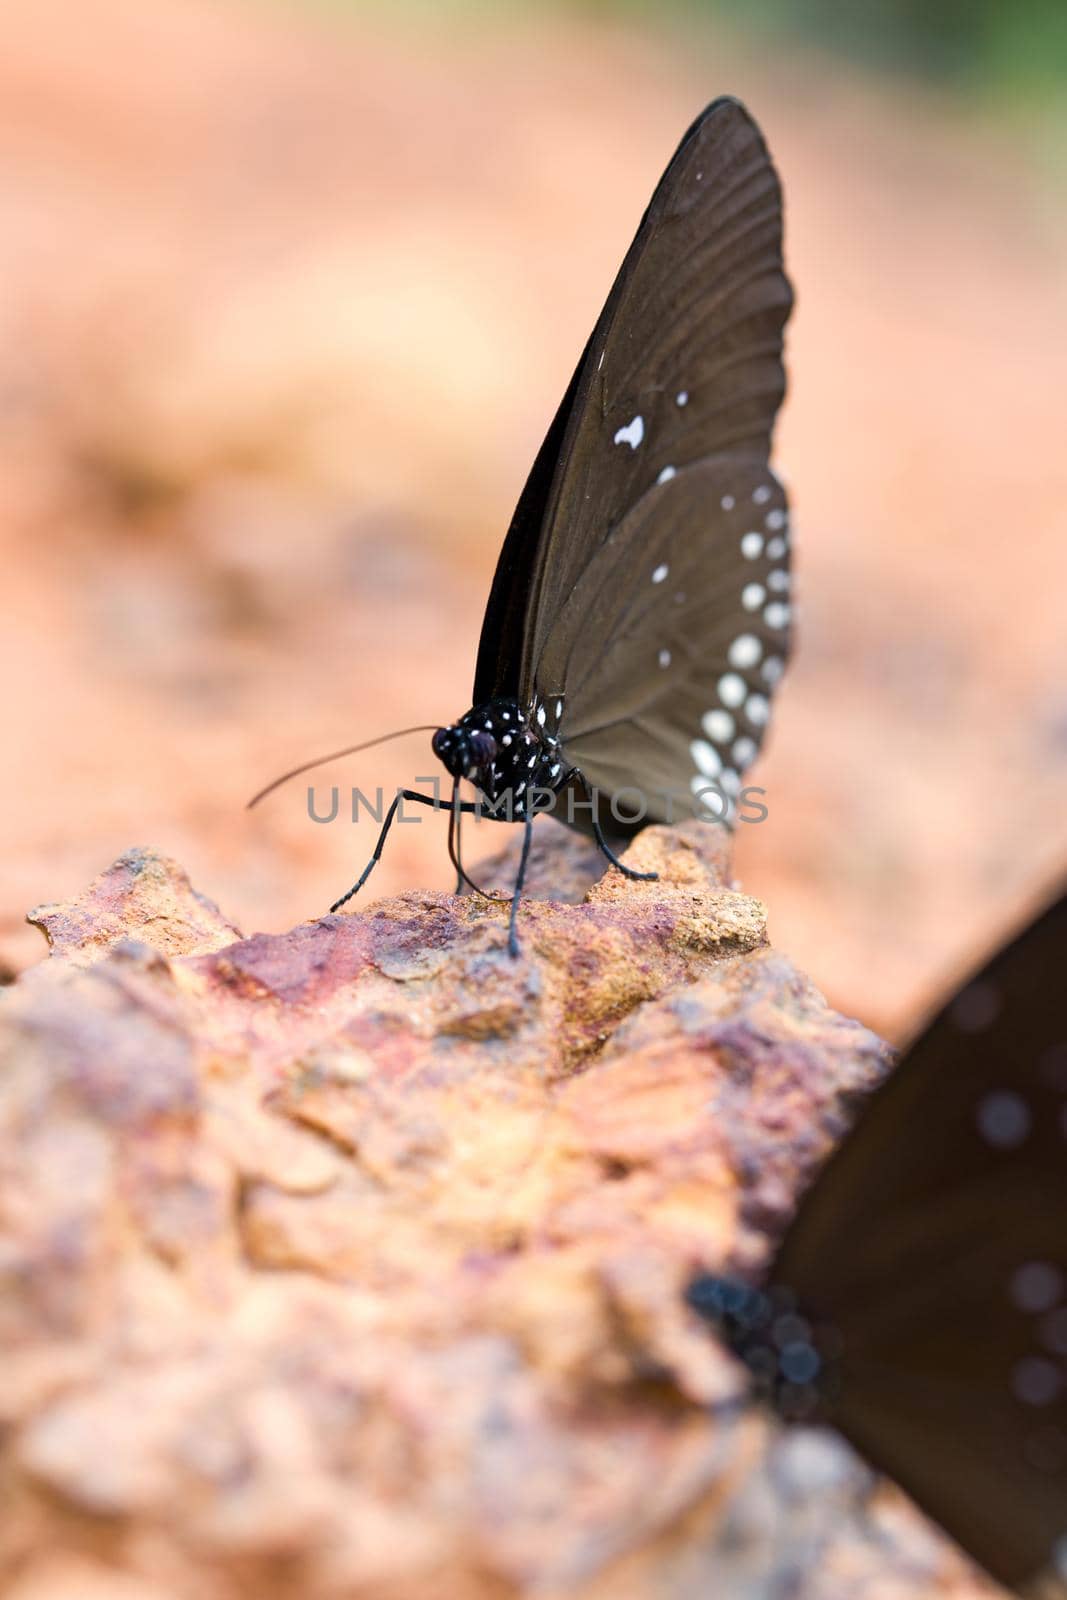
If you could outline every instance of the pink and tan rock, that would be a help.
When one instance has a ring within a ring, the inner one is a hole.
[[[68,904],[42,905],[30,912],[26,920],[41,930],[53,952],[76,964],[87,965],[107,954],[120,938],[138,938],[165,955],[190,955],[217,948],[220,942],[240,937],[238,928],[224,918],[216,905],[194,889],[178,863],[147,850],[131,849],[91,883],[85,893]]]
[[[630,864],[660,872],[658,884],[629,883],[612,870],[577,902],[584,847],[549,826],[537,845],[536,893],[566,881],[571,904],[542,898],[523,905],[521,960],[506,956],[506,907],[416,892],[273,935],[242,939],[169,861],[132,851],[73,905],[36,913],[54,953],[5,993],[0,1016],[0,1593],[5,1599],[298,1600],[689,1600],[766,1594],[785,1577],[804,1600],[989,1594],[947,1543],[832,1437],[719,1406],[738,1391],[736,1369],[684,1309],[680,1290],[696,1267],[759,1266],[805,1183],[889,1061],[876,1037],[831,1012],[806,980],[767,944],[764,908],[730,884],[725,836],[698,823],[646,830],[629,849]]]

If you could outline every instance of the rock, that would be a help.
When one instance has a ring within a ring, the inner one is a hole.
[[[889,1063],[888,1050],[862,1026],[839,1017],[767,941],[764,908],[730,884],[726,836],[697,822],[639,834],[626,859],[661,879],[633,884],[610,870],[576,904],[544,899],[523,905],[521,960],[506,955],[506,906],[415,892],[273,935],[241,939],[173,864],[142,851],[123,858],[74,905],[34,913],[54,952],[0,1001],[0,1460],[0,1595],[29,1600],[112,1593],[132,1599],[469,1600],[685,1600],[769,1594],[772,1579],[809,1600],[987,1593],[945,1541],[831,1435],[784,1431],[752,1408],[738,1411],[739,1371],[683,1306],[681,1288],[697,1268],[760,1267],[804,1185]],[[538,841],[539,894],[549,893],[555,853],[572,898],[585,857],[560,830]],[[514,852],[483,871],[506,888]]]
[[[52,951],[78,964],[91,964],[124,937],[137,938],[165,955],[188,955],[214,950],[240,936],[238,929],[224,918],[214,903],[194,890],[185,872],[176,863],[149,850],[134,847],[91,883],[83,895],[69,903],[36,907],[26,919],[42,930]]]

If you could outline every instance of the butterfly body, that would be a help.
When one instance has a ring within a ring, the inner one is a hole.
[[[472,708],[456,723],[436,731],[431,747],[454,780],[465,779],[473,785],[481,797],[480,814],[501,821],[523,820],[539,809],[551,809],[555,798],[568,782],[571,770],[563,755],[558,731],[564,703],[558,696],[524,706],[516,699],[499,698]]]

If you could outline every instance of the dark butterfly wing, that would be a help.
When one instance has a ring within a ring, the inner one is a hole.
[[[1067,1018],[1063,989],[1067,960],[1067,894],[1001,953],[948,1005],[911,1049],[807,1194],[772,1270],[773,1280],[793,1290],[808,1316],[833,1327],[843,1343],[838,1380],[823,1413],[874,1463],[886,1471],[995,1577],[1013,1587],[1052,1594],[1067,1577]]]
[[[689,790],[690,780],[746,767],[762,739],[769,695],[788,650],[788,539],[784,495],[766,468],[774,419],[785,388],[780,345],[793,297],[781,263],[781,190],[762,137],[744,108],[728,98],[712,104],[687,133],[653,196],[520,502],[502,557],[482,634],[474,702],[513,693],[523,702],[562,699],[564,751],[599,787],[610,790],[623,778],[643,786]],[[743,692],[731,680],[722,699],[719,681],[741,674]],[[741,709],[753,695],[752,720]]]
[[[538,549],[538,542],[563,443],[586,358],[583,354],[536,458],[511,521],[494,576],[481,633],[473,694],[473,705],[484,705],[494,698],[518,699],[520,691],[521,649],[532,570]]]
[[[770,717],[771,698],[789,656],[790,620],[784,495],[763,462],[755,458],[717,456],[698,461],[669,483],[644,495],[593,557],[572,590],[549,637],[546,657],[563,663],[556,679],[547,681],[538,698],[552,699],[554,682],[563,682],[565,753],[598,789],[612,795],[637,784],[651,820],[667,820],[679,812],[678,798],[718,785],[728,794],[737,794],[743,772],[755,759]]]

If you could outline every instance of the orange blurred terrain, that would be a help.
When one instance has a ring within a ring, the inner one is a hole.
[[[885,88],[816,59],[606,22],[518,12],[476,27],[191,0],[41,0],[7,13],[0,69],[0,537],[3,541],[5,705],[0,960],[10,973],[42,954],[22,915],[35,902],[69,896],[130,844],[170,851],[244,929],[279,928],[322,912],[368,856],[374,825],[313,825],[300,783],[248,816],[246,797],[289,763],[407,723],[450,720],[467,708],[479,620],[499,544],[525,473],[659,172],[697,109],[719,92],[740,93],[763,124],[787,187],[789,264],[800,296],[788,346],[792,388],[777,443],[796,509],[802,634],[759,781],[768,789],[769,821],[740,831],[738,874],[770,906],[772,935],[844,1010],[897,1037],[961,961],[997,935],[1067,863],[1067,457],[1062,446],[1066,231],[1047,188],[1003,132],[905,87]],[[440,818],[396,831],[374,889],[450,884]],[[424,735],[323,771],[317,784],[396,785],[434,767]],[[504,835],[486,824],[477,845],[488,853]]]

